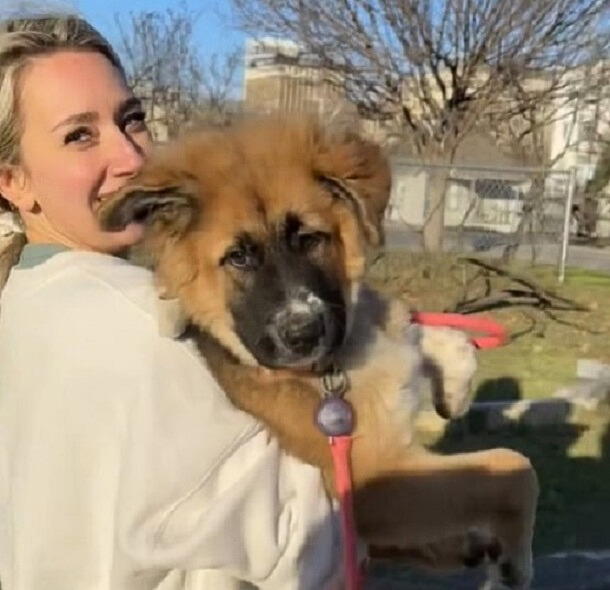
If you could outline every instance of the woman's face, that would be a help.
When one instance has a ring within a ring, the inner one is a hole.
[[[98,226],[94,214],[97,201],[106,194],[118,189],[141,168],[150,140],[141,106],[126,86],[122,76],[104,56],[91,52],[62,51],[55,54],[34,59],[23,72],[20,85],[19,110],[21,127],[20,164],[0,174],[0,192],[17,206],[25,224],[29,241],[35,243],[59,243],[72,248],[108,252],[112,252],[132,243],[139,237],[140,227],[131,226],[121,233],[104,232]]]

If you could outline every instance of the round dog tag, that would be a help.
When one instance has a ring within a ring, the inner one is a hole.
[[[348,436],[353,432],[354,424],[354,419],[353,410],[351,404],[342,398],[333,397],[323,399],[318,408],[316,415],[316,423],[321,432],[327,436],[331,437]]]

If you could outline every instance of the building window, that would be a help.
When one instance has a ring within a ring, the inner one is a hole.
[[[519,198],[519,194],[511,184],[510,182],[502,179],[476,179],[474,186],[477,196],[482,199],[501,200],[514,200]]]
[[[587,182],[593,178],[595,171],[595,166],[590,163],[578,166],[576,173],[576,179],[577,185],[581,186],[585,186]]]
[[[598,137],[597,130],[597,126],[595,121],[589,121],[583,121],[580,126],[579,131],[579,141],[592,143],[597,141]]]

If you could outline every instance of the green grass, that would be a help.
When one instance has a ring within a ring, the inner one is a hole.
[[[428,437],[427,445],[444,453],[466,451],[495,447],[508,447],[520,451],[530,458],[539,476],[541,489],[538,509],[534,549],[537,556],[561,551],[576,550],[607,549],[610,545],[610,533],[607,526],[610,520],[610,411],[602,411],[592,416],[590,423],[586,426],[566,425],[559,427],[498,433],[466,434],[454,431],[439,437]]]
[[[466,433],[456,424],[441,436],[426,434],[425,443],[443,454],[502,446],[518,450],[530,458],[539,476],[541,488],[533,550],[537,556],[564,551],[607,549],[610,545],[610,407],[588,415],[582,425],[565,424],[558,427],[533,430],[524,428],[496,433]],[[505,347],[478,352],[479,368],[475,385],[478,400],[504,400],[545,398],[575,379],[577,358],[591,358],[610,363],[610,275],[573,268],[567,269],[565,285],[557,286],[555,269],[548,267],[531,268],[522,264],[512,268],[543,286],[588,306],[588,312],[558,312],[556,321],[533,308],[508,308],[486,313],[504,325],[516,338]],[[370,272],[370,282],[387,294],[404,299],[410,305],[420,310],[437,311],[449,309],[462,299],[480,296],[486,288],[485,281],[477,277],[471,267],[447,258],[437,260],[432,267],[415,254],[391,252],[378,259]],[[427,578],[410,569],[392,566],[384,574],[405,587],[435,589],[449,587],[442,579]],[[507,282],[494,279],[489,286],[494,290],[506,288]]]
[[[426,443],[440,452],[460,452],[501,446],[515,449],[528,455],[537,471],[541,485],[534,542],[535,557],[576,550],[607,550],[610,545],[610,534],[607,529],[610,518],[610,436],[608,428],[610,421],[610,409],[592,416],[588,427],[567,426],[533,431],[519,430],[495,434],[466,434],[456,428],[439,437],[428,435]],[[484,572],[463,572],[447,576],[428,574],[417,569],[395,564],[377,564],[373,572],[381,583],[373,588],[411,588],[415,590],[441,590],[447,588],[478,588],[482,582]],[[590,576],[581,581],[592,582]],[[574,571],[574,579],[581,575]]]
[[[565,280],[567,285],[572,286],[586,287],[589,286],[598,286],[610,288],[610,274],[585,269],[573,268],[568,268],[566,271]]]
[[[535,399],[551,396],[557,389],[575,379],[577,358],[593,358],[610,364],[610,275],[570,268],[567,272],[565,284],[559,287],[556,281],[556,269],[549,267],[529,267],[522,264],[514,267],[515,271],[528,276],[542,286],[552,289],[589,307],[588,312],[559,312],[555,321],[539,310],[526,307],[508,308],[486,313],[504,325],[515,338],[510,344],[498,349],[480,351],[479,356],[479,368],[476,383],[479,399],[489,400],[523,398]],[[401,298],[417,309],[436,311],[450,309],[460,300],[482,295],[487,286],[483,278],[476,276],[476,269],[450,258],[437,259],[432,267],[424,262],[419,255],[403,252],[386,252],[372,267],[369,274],[371,283],[387,294]],[[501,279],[493,279],[490,286],[494,290],[505,288],[509,283]]]

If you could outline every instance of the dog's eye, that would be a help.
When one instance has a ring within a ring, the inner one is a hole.
[[[259,244],[254,242],[246,236],[238,240],[230,247],[226,250],[220,261],[220,266],[229,265],[237,269],[246,270],[255,270],[261,266],[263,259],[263,251]]]
[[[251,258],[245,250],[240,249],[236,249],[229,252],[224,260],[236,268],[244,268],[248,267],[251,262]]]
[[[317,231],[315,232],[304,232],[298,234],[298,243],[300,251],[309,251],[328,239],[329,235],[323,232]]]
[[[257,262],[256,258],[246,250],[242,248],[235,248],[230,250],[224,255],[220,261],[221,266],[228,264],[234,268],[248,270],[254,268]]]

